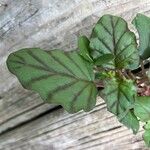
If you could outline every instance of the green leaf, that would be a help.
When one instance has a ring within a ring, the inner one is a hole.
[[[101,72],[97,72],[95,73],[95,77],[96,79],[105,80],[106,79],[107,81],[110,77],[111,78],[115,77],[115,72],[113,71],[103,71]]]
[[[136,89],[133,83],[133,81],[129,80],[119,80],[115,78],[112,79],[107,81],[105,81],[104,89],[102,93],[102,94],[104,97],[105,103],[106,101],[108,111],[109,111],[117,116],[120,122],[127,126],[127,127],[132,129],[134,133],[138,133],[137,132],[139,128],[139,122],[134,114],[132,110],[134,105],[136,93]]]
[[[115,57],[111,54],[105,54],[99,57],[95,60],[94,64],[98,66],[102,66],[102,65],[107,63],[113,60],[114,58]]]
[[[103,15],[97,23],[93,30],[92,35],[91,34],[90,46],[93,51],[93,57],[96,58],[97,58],[105,54],[113,54],[115,58],[111,63],[108,63],[107,67],[112,68],[123,69],[121,68],[132,69],[138,68],[137,67],[139,63],[139,56],[137,48],[136,38],[133,32],[129,31],[127,24],[122,18],[110,15]]]
[[[141,97],[137,97],[135,102],[134,111],[136,116],[140,118],[140,120],[146,122],[150,120],[150,98],[148,95],[147,97],[145,96]]]
[[[145,142],[148,147],[150,147],[150,121],[148,121],[146,125],[144,127],[145,130],[144,135],[143,137]]]
[[[135,115],[133,111],[134,110],[130,110],[130,112],[129,110],[125,117],[120,120],[121,124],[122,123],[129,128],[131,128],[132,129],[134,134],[136,134],[138,132],[139,128],[139,121]]]
[[[86,36],[80,36],[78,40],[78,42],[79,54],[85,59],[90,62],[93,62],[93,60],[90,55],[90,52],[91,50],[89,46],[90,42]]]
[[[61,105],[69,112],[72,113],[82,110],[86,111],[90,111],[95,105],[96,101],[96,96],[97,92],[96,87],[94,83],[94,79],[93,66],[86,61],[82,59],[80,55],[75,51],[70,52],[66,52],[55,50],[47,52],[40,49],[33,48],[35,49],[23,49],[11,54],[8,58],[7,63],[8,67],[11,72],[17,76],[24,88],[33,90],[39,93],[43,100],[49,103],[53,103]]]
[[[146,16],[141,14],[137,14],[137,15],[132,22],[138,31],[139,35],[139,52],[142,58],[142,59],[146,59],[150,57],[150,18]]]

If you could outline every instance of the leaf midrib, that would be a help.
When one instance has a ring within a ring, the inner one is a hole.
[[[115,104],[116,106],[115,105],[116,109],[116,114],[119,115],[120,115],[119,112],[119,105],[123,110],[123,112],[125,108],[126,110],[129,109],[124,107],[124,108],[121,107],[120,102],[121,99],[119,98],[120,92],[125,96],[127,102],[130,102],[130,100],[127,96],[123,90],[121,90],[121,86],[124,85],[122,86],[127,86],[119,82],[118,84],[117,82],[117,88],[116,88],[110,92],[106,94],[109,95],[113,94],[113,92],[117,91],[117,97],[116,101],[114,101],[110,107],[111,110],[114,106]]]
[[[18,61],[10,61],[16,63],[21,63],[19,64],[25,65],[29,67],[37,69],[46,71],[50,73],[51,74],[55,73],[56,75],[60,75],[72,78],[85,82],[90,82],[95,83],[92,81],[87,80],[71,75],[66,73],[60,72],[58,72],[49,67],[48,69],[42,66],[38,66],[26,63],[25,63]]]

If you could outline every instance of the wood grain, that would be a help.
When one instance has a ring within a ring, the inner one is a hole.
[[[100,16],[104,14],[112,14],[121,16],[130,22],[136,14],[140,12],[150,16],[150,0],[70,0],[64,0],[63,2],[60,0],[12,0],[4,0],[0,3],[8,4],[6,7],[0,6],[0,145],[1,149],[58,149],[105,149],[110,148],[115,150],[122,149],[145,149],[142,139],[142,131],[136,137],[124,127],[121,126],[112,115],[107,112],[104,104],[96,107],[94,111],[90,113],[81,113],[73,115],[68,114],[55,105],[44,104],[38,95],[23,89],[15,77],[8,71],[5,63],[7,58],[10,53],[19,49],[27,47],[39,47],[47,50],[57,48],[68,51],[66,50],[76,49],[77,37],[84,34],[89,36],[92,28]],[[131,29],[134,30],[133,26],[129,25]],[[100,109],[103,105],[104,109]]]
[[[11,149],[18,149],[24,147],[25,150],[29,148],[34,149],[41,149],[68,150],[73,149],[77,150],[90,149],[111,149],[116,150],[121,149],[125,150],[130,149],[146,149],[142,140],[142,131],[141,129],[137,136],[133,135],[133,133],[125,127],[120,124],[113,115],[106,110],[106,106],[103,100],[99,98],[97,105],[93,111],[86,113],[80,112],[76,114],[69,114],[61,108],[57,109],[57,111],[52,112],[45,115],[29,123],[23,125],[19,127],[0,136],[0,144],[1,142],[0,148]]]

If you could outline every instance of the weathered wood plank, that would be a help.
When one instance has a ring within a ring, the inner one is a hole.
[[[1,135],[0,138],[0,149],[6,149],[17,150],[22,148],[27,149],[33,149],[44,150],[48,149],[59,150],[68,150],[73,149],[77,150],[90,149],[96,149],[100,150],[105,149],[117,150],[120,149],[124,150],[131,149],[133,150],[138,149],[146,150],[146,149],[142,140],[142,131],[141,129],[137,136],[133,135],[133,133],[125,127],[120,124],[113,115],[106,110],[106,106],[103,101],[103,100],[99,98],[99,102],[94,110],[88,113],[80,112],[76,114],[69,114],[62,109],[60,109],[54,113],[51,113],[37,119],[12,131]]]
[[[150,0],[81,0],[63,0],[63,4],[61,0],[52,1],[54,0],[43,0],[45,1],[37,0],[24,0],[20,1],[16,0],[11,1],[9,0],[2,1],[7,4],[7,7],[5,8],[0,7],[0,133],[26,122],[55,107],[54,105],[43,104],[38,95],[27,91],[22,88],[17,80],[13,75],[9,73],[6,67],[5,61],[10,52],[11,52],[24,47],[40,47],[46,49],[60,48],[66,50],[76,48],[77,35],[81,34],[89,35],[93,25],[102,14],[109,13],[119,15],[125,18],[126,20],[131,21],[137,12],[143,12],[147,15],[150,15]],[[129,146],[125,144],[117,147],[118,149],[126,147],[127,150],[133,147],[133,143],[128,142]],[[24,142],[23,144],[25,148],[23,149],[28,149],[28,144],[31,142]],[[90,140],[91,138],[91,143],[96,141],[93,137],[87,138],[81,138]],[[143,147],[143,141],[141,146],[137,141],[139,148]],[[34,126],[31,128],[27,128],[32,131]],[[116,138],[120,137],[117,133]],[[110,148],[108,143],[106,147]],[[45,139],[47,135],[43,135]],[[119,140],[115,142],[119,144]],[[15,133],[19,130],[15,130],[14,133]],[[9,139],[8,136],[5,137],[8,138],[7,143]],[[99,139],[97,139],[98,143],[99,145]],[[95,143],[95,150],[97,147]],[[39,121],[43,121],[43,118]],[[86,124],[85,126],[82,128],[86,128]],[[98,144],[98,149],[100,147]],[[64,129],[67,131],[67,128]],[[109,145],[112,146],[112,143]],[[125,133],[127,132],[125,129]],[[126,139],[130,140],[129,138]]]
[[[142,10],[147,9],[149,4],[146,0],[142,1],[143,2],[139,1],[133,4],[133,1],[129,0],[120,1],[120,2],[116,0],[110,3],[104,1],[100,1],[94,0],[90,2],[78,0],[77,2],[75,1],[70,2],[67,0],[65,0],[63,5],[59,7],[59,13],[58,10],[58,6],[59,2],[55,3],[50,7],[50,6],[46,4],[51,2],[45,0],[45,4],[41,5],[40,6],[40,2],[36,1],[28,2],[30,1],[21,1],[19,2],[15,0],[10,7],[8,4],[8,10],[4,14],[0,16],[1,22],[1,31],[0,29],[1,41],[0,46],[3,51],[0,51],[1,57],[5,55],[6,57],[10,52],[19,48],[26,47],[31,47],[35,46],[40,47],[47,49],[53,48],[57,45],[56,49],[59,47],[58,43],[65,42],[64,37],[67,32],[78,23],[85,18],[92,15],[97,14],[111,13],[116,14],[122,13],[130,11],[134,14],[133,9],[137,8]],[[19,7],[14,7],[15,5],[19,5]],[[128,16],[129,19],[132,16]],[[94,23],[92,19],[91,23]],[[52,6],[52,10],[50,9]],[[113,11],[116,10],[118,11]],[[71,45],[73,44],[68,44]]]

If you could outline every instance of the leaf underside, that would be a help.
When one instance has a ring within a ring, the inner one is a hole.
[[[96,96],[97,92],[96,87],[94,83],[94,79],[93,66],[87,62],[83,60],[79,54],[75,51],[68,52],[64,52],[59,50],[49,51],[47,52],[37,48],[31,49],[23,49],[11,54],[8,58],[7,63],[8,67],[11,72],[17,76],[24,88],[33,90],[39,93],[42,98],[47,102],[62,105],[68,112],[73,113],[83,109],[84,111],[88,111],[92,109],[95,105],[96,101]]]
[[[102,94],[107,105],[107,107],[108,111],[109,111],[117,116],[120,122],[127,126],[127,127],[132,129],[134,133],[138,133],[137,132],[139,128],[139,123],[137,119],[132,110],[134,105],[135,97],[136,93],[136,89],[132,81],[130,80],[119,81],[116,79],[112,79],[110,80],[105,82],[105,88],[102,93]]]
[[[122,18],[110,15],[103,15],[97,23],[93,30],[91,37],[90,44],[91,49],[93,49],[93,50],[92,54],[94,58],[97,58],[105,54],[113,54],[115,58],[114,60],[110,62],[106,65],[103,67],[116,68],[120,69],[124,68],[129,69],[136,69],[139,63],[139,57],[138,53],[137,48],[136,38],[133,32],[129,31],[127,24]]]
[[[137,15],[134,19],[132,23],[133,23],[137,30],[139,34],[139,52],[142,58],[145,59],[149,58],[150,56],[150,18],[146,16],[141,14],[137,14]]]

